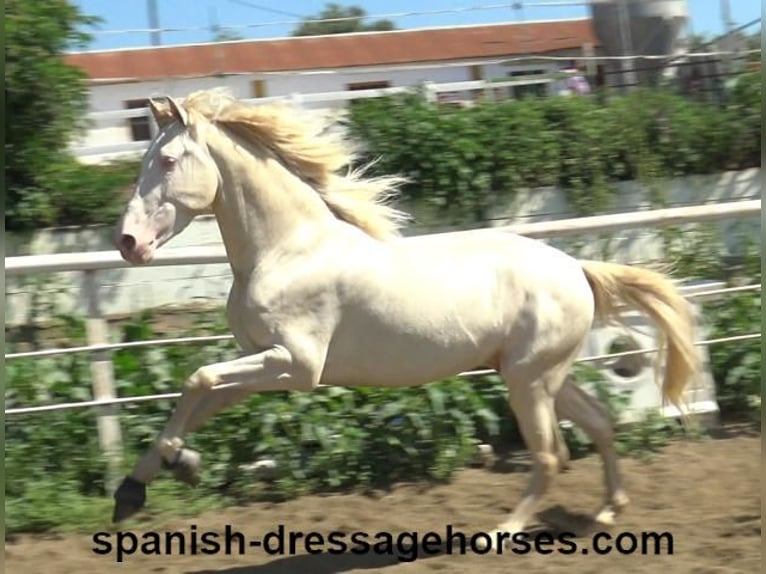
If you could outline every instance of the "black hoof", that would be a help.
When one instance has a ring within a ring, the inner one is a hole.
[[[123,521],[136,513],[144,506],[146,499],[146,485],[128,476],[127,475],[114,493],[115,505],[113,515],[113,522],[116,523]]]
[[[201,459],[200,454],[193,450],[184,448],[179,450],[173,463],[164,463],[165,468],[172,471],[175,479],[191,486],[196,487],[200,481],[199,470]]]

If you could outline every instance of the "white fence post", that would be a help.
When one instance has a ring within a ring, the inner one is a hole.
[[[111,495],[116,487],[121,474],[123,452],[121,430],[116,405],[100,407],[97,423],[100,448],[107,459],[107,471],[105,479],[106,491]],[[102,313],[99,300],[97,270],[85,270],[84,275],[84,292],[87,304],[87,318],[86,325],[87,341],[89,345],[108,344],[108,324]],[[109,351],[96,351],[91,353],[90,365],[94,400],[111,400],[116,398],[113,367]]]
[[[431,103],[436,103],[438,100],[438,94],[437,87],[435,83],[430,81],[423,82],[423,87],[425,95],[426,100]]]

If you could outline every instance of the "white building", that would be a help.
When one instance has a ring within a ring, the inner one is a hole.
[[[264,98],[401,87],[410,88],[426,83],[436,83],[440,101],[471,100],[479,93],[492,97],[519,97],[527,91],[546,92],[552,90],[550,80],[539,77],[568,67],[578,56],[598,54],[599,46],[590,18],[552,21],[300,37],[82,52],[66,55],[67,62],[84,69],[90,80],[90,109],[93,125],[83,140],[74,143],[75,153],[84,161],[100,161],[128,151],[142,151],[155,126],[145,112],[147,97],[168,95],[182,97],[194,90],[225,86],[238,98]],[[488,88],[453,91],[439,83],[503,80],[507,83]],[[343,107],[348,100],[307,96],[305,105],[326,108]]]

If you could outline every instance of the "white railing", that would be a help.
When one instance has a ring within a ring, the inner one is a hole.
[[[587,232],[596,234],[615,230],[705,222],[757,215],[761,210],[761,199],[752,199],[703,205],[667,208],[661,209],[511,225],[496,228],[535,238],[552,238],[577,235]],[[125,268],[131,266],[122,259],[117,251],[87,252],[20,256],[5,258],[6,277],[39,273],[77,271],[90,271]],[[218,264],[227,262],[225,249],[221,245],[212,247],[167,248],[157,251],[153,260],[143,266],[164,266],[198,264]]]
[[[337,104],[359,99],[374,98],[403,93],[412,92],[416,87],[399,86],[395,87],[355,90],[325,92],[307,92],[259,98],[246,98],[241,101],[252,103],[265,103],[275,101],[289,101],[295,104],[318,103]],[[422,87],[428,100],[436,101],[441,93],[458,92],[473,92],[482,91],[491,97],[492,90],[517,86],[546,85],[552,84],[556,79],[541,73],[539,77],[530,76],[526,79],[498,81],[477,80],[439,83],[425,82]],[[143,152],[149,146],[149,141],[127,141],[123,143],[95,145],[73,145],[70,149],[78,158],[106,154],[137,154]],[[91,129],[98,129],[97,125],[112,124],[116,121],[134,118],[149,118],[150,126],[154,123],[148,108],[134,108],[130,109],[89,113],[87,117],[94,125]]]
[[[90,252],[10,257],[5,259],[6,274],[10,276],[71,271],[79,271],[85,274],[84,295],[88,308],[86,326],[87,345],[68,349],[50,349],[25,353],[5,354],[6,360],[38,357],[86,351],[91,357],[93,400],[61,405],[47,405],[5,409],[5,415],[17,415],[75,408],[97,408],[100,412],[98,420],[100,446],[110,459],[110,484],[117,479],[117,472],[121,459],[121,432],[115,407],[120,404],[178,397],[180,393],[169,393],[144,397],[116,397],[110,352],[117,349],[151,345],[203,343],[231,339],[230,335],[185,338],[112,344],[108,342],[107,320],[101,313],[97,273],[101,270],[129,267],[116,251]],[[514,225],[500,228],[531,237],[549,238],[641,227],[659,227],[757,215],[761,210],[761,199],[684,207]],[[160,266],[217,263],[226,263],[226,254],[221,247],[163,249],[157,252],[155,259],[145,266]],[[741,291],[761,289],[759,284],[726,288],[721,282],[681,287],[686,297],[713,297]],[[699,345],[705,345],[759,338],[761,333],[747,333],[714,340],[698,341]],[[606,359],[632,354],[654,352],[650,349],[583,358],[579,361],[601,362]],[[486,374],[495,372],[483,370],[463,373],[459,376]]]

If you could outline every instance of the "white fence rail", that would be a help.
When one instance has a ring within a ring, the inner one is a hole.
[[[115,408],[118,404],[178,397],[177,392],[149,397],[116,397],[110,352],[115,349],[141,345],[190,343],[226,339],[228,335],[203,338],[188,338],[160,341],[147,341],[110,345],[107,340],[107,320],[101,313],[97,275],[99,270],[122,268],[130,266],[114,251],[94,252],[9,257],[5,259],[6,274],[10,276],[73,271],[85,272],[87,279],[84,286],[88,303],[87,332],[87,346],[70,349],[54,349],[25,353],[6,354],[5,359],[43,356],[73,352],[88,352],[91,356],[93,400],[79,403],[8,409],[4,413],[19,415],[35,412],[77,408],[98,408],[99,439],[102,449],[111,461],[108,482],[112,488],[117,480],[122,453],[120,428]],[[759,199],[697,206],[523,224],[503,228],[523,235],[540,238],[549,238],[630,228],[687,224],[757,215],[762,210]],[[225,253],[222,246],[213,248],[183,248],[159,250],[150,266],[226,263]],[[691,288],[683,288],[687,296],[709,297],[738,291],[760,289],[760,285],[726,288],[721,284],[708,284]],[[760,333],[736,334],[719,340],[698,341],[702,345],[761,337]],[[613,355],[581,358],[581,360],[600,361]],[[472,371],[461,375],[483,374],[493,371]],[[633,354],[652,351],[643,350],[627,352]]]
[[[761,212],[761,199],[755,199],[686,207],[677,207],[654,210],[529,223],[498,227],[517,234],[538,238],[551,238],[578,235],[588,232],[596,234],[619,229],[668,226],[721,220],[755,215]],[[15,276],[40,273],[116,269],[129,267],[116,251],[87,252],[20,256],[5,259],[6,276]],[[152,261],[145,266],[161,266],[227,263],[226,255],[222,245],[213,247],[170,248],[159,250]]]

